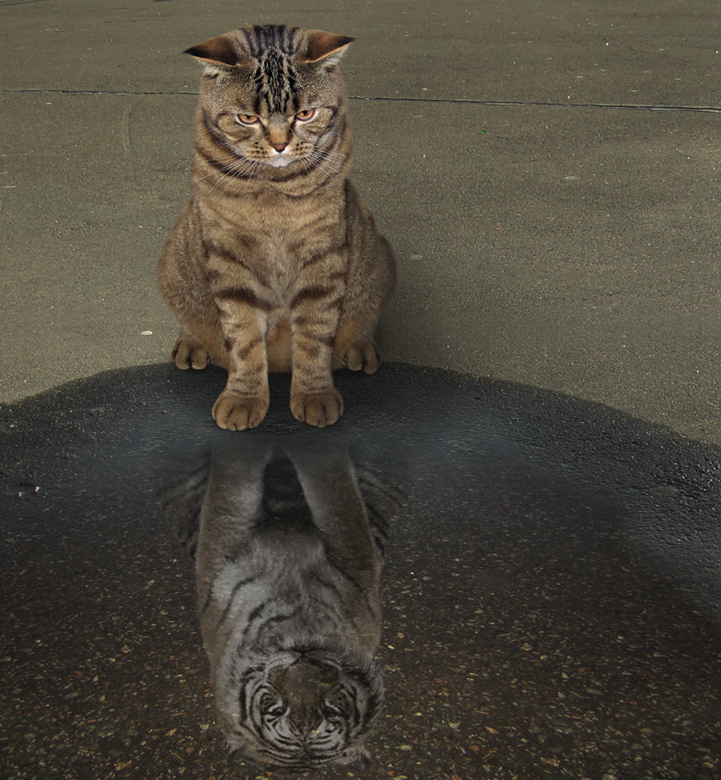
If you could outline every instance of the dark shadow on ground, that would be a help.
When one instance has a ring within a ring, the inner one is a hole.
[[[384,708],[368,744],[374,756],[370,770],[327,769],[312,777],[423,778],[636,778],[717,777],[721,763],[721,632],[721,552],[719,451],[613,410],[528,387],[388,364],[375,377],[337,375],[347,411],[335,427],[314,432],[292,420],[288,406],[289,378],[273,377],[271,410],[259,433],[279,437],[303,432],[332,447],[340,440],[406,496],[392,524],[382,587],[383,635],[377,658],[387,683]],[[177,455],[236,435],[216,430],[209,411],[225,380],[221,371],[185,374],[165,365],[102,374],[1,409],[3,645],[2,730],[3,774],[16,778],[257,778],[268,773],[229,759],[214,722],[209,676],[195,614],[193,569],[159,509],[156,493],[165,463],[170,474]]]

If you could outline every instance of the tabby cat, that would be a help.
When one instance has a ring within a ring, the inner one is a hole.
[[[393,252],[350,182],[351,140],[348,100],[338,63],[353,38],[281,25],[238,29],[186,50],[204,64],[195,132],[192,194],[161,255],[158,272],[159,290],[181,323],[181,334],[172,352],[176,367],[202,369],[211,361],[227,369],[228,383],[214,404],[213,416],[219,427],[235,430],[257,427],[269,406],[268,371],[292,371],[290,406],[295,419],[320,427],[334,423],[343,412],[343,400],[333,385],[332,370],[341,367],[373,373],[381,360],[372,334],[396,283]]]
[[[307,441],[307,436],[273,438],[253,436],[215,446],[211,457],[197,457],[192,468],[174,468],[172,480],[161,492],[165,509],[185,546],[195,559],[202,638],[209,661],[218,717],[231,748],[254,763],[291,771],[303,771],[328,764],[367,763],[370,755],[362,743],[379,709],[382,696],[382,676],[372,657],[379,643],[380,625],[379,581],[388,523],[400,503],[399,495],[366,467],[353,466],[345,446]]]

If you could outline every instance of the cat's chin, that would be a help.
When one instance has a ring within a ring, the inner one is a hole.
[[[280,155],[272,158],[267,159],[263,161],[265,164],[275,168],[283,168],[297,161],[296,159]]]

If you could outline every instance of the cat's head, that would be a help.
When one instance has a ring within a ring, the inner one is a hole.
[[[329,163],[328,159],[343,133],[346,123],[346,92],[338,67],[339,60],[353,39],[321,31],[282,26],[264,26],[234,30],[186,50],[204,65],[201,89],[201,118],[214,140],[240,160],[249,162],[242,175],[272,169],[283,169],[297,162],[307,171],[316,164]]]
[[[376,666],[369,657],[349,665],[348,660],[330,656],[325,652],[294,652],[282,651],[268,658],[263,665],[254,664],[241,675],[238,688],[232,691],[229,710],[221,713],[226,738],[233,752],[256,764],[281,770],[298,772],[333,764],[354,764],[366,767],[371,756],[362,743],[378,712],[382,697],[382,677]]]

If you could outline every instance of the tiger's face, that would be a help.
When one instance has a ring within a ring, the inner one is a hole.
[[[258,764],[293,771],[304,771],[329,764],[369,763],[369,753],[363,746],[363,740],[378,709],[382,690],[379,673],[376,668],[348,671],[335,664],[310,661],[302,657],[291,662],[271,663],[263,670],[250,669],[240,690],[239,716],[226,735],[233,751]]]

